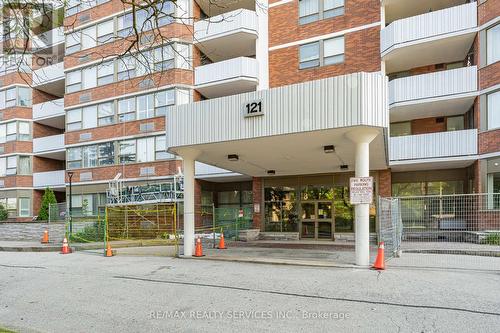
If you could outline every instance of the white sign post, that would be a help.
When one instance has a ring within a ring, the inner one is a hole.
[[[350,204],[371,204],[373,200],[373,177],[350,177]]]

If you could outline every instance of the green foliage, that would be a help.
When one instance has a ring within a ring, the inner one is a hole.
[[[8,217],[8,213],[4,206],[1,203],[0,205],[0,221],[3,221],[7,219]]]
[[[488,234],[485,240],[486,245],[487,244],[494,245],[500,245],[500,233],[490,233],[492,234]]]
[[[44,220],[44,221],[49,219],[49,207],[52,205],[57,203],[57,201],[54,193],[50,188],[46,188],[42,198],[41,206],[38,215],[38,220]]]
[[[86,226],[80,231],[69,236],[70,241],[75,242],[82,243],[102,241],[104,240],[104,223],[96,222],[90,225]]]

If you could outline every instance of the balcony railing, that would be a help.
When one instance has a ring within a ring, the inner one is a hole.
[[[64,134],[58,134],[60,135],[55,135],[38,138],[33,139],[33,153],[40,153],[47,152],[64,150]]]
[[[255,12],[247,9],[240,9],[231,12],[212,17],[208,19],[199,21],[195,23],[195,42],[202,42],[206,40],[213,39],[241,32],[245,32],[257,34],[257,16]]]
[[[442,71],[426,74],[411,76],[393,80],[389,82],[389,104],[415,101],[428,98],[432,98],[458,95],[475,92],[477,89],[477,66],[471,66],[450,70]]]
[[[64,99],[62,98],[60,99],[54,100],[46,102],[33,105],[33,118],[34,120],[65,115],[64,108]]]
[[[416,16],[395,21],[381,30],[381,52],[384,56],[392,48],[405,43],[417,43],[431,37],[437,37],[469,30],[477,26],[477,2],[471,2],[471,3],[445,9]]]
[[[258,80],[258,64],[256,59],[245,57],[236,58],[227,60],[198,67],[195,70],[195,85],[203,85],[212,84],[223,81],[236,79],[238,78],[254,80]]]
[[[33,85],[37,86],[40,85],[51,82],[64,79],[64,62],[60,62],[55,64],[38,69],[33,71]]]
[[[389,141],[390,145],[389,150],[390,161],[399,161],[425,159],[454,157],[476,155],[477,153],[477,129],[462,130],[414,135],[395,137],[391,137]]]
[[[57,171],[39,172],[33,173],[33,183],[34,187],[42,188],[49,187],[61,187],[65,186],[65,170],[55,170]]]

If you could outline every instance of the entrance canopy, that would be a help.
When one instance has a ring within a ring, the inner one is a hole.
[[[386,77],[379,73],[357,73],[277,88],[170,107],[167,111],[167,139],[168,151],[182,156],[188,152],[198,161],[251,176],[266,176],[272,170],[277,175],[306,174],[354,170],[356,139],[365,135],[375,137],[370,145],[370,170],[387,168],[386,135],[389,120]]]

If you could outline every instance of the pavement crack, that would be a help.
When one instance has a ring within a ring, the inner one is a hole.
[[[0,264],[0,267],[14,268],[31,269],[47,269],[47,267],[39,266],[30,266],[14,265]]]
[[[428,305],[410,304],[381,301],[376,301],[361,299],[338,297],[294,293],[275,291],[271,290],[257,289],[242,287],[202,283],[167,280],[160,280],[129,276],[112,276],[116,279],[129,280],[158,283],[203,287],[212,288],[228,289],[235,290],[278,295],[296,297],[341,301],[346,302],[370,304],[382,305],[398,307],[422,309],[442,310],[494,316],[500,317],[500,312],[494,312],[482,311],[464,308]]]

